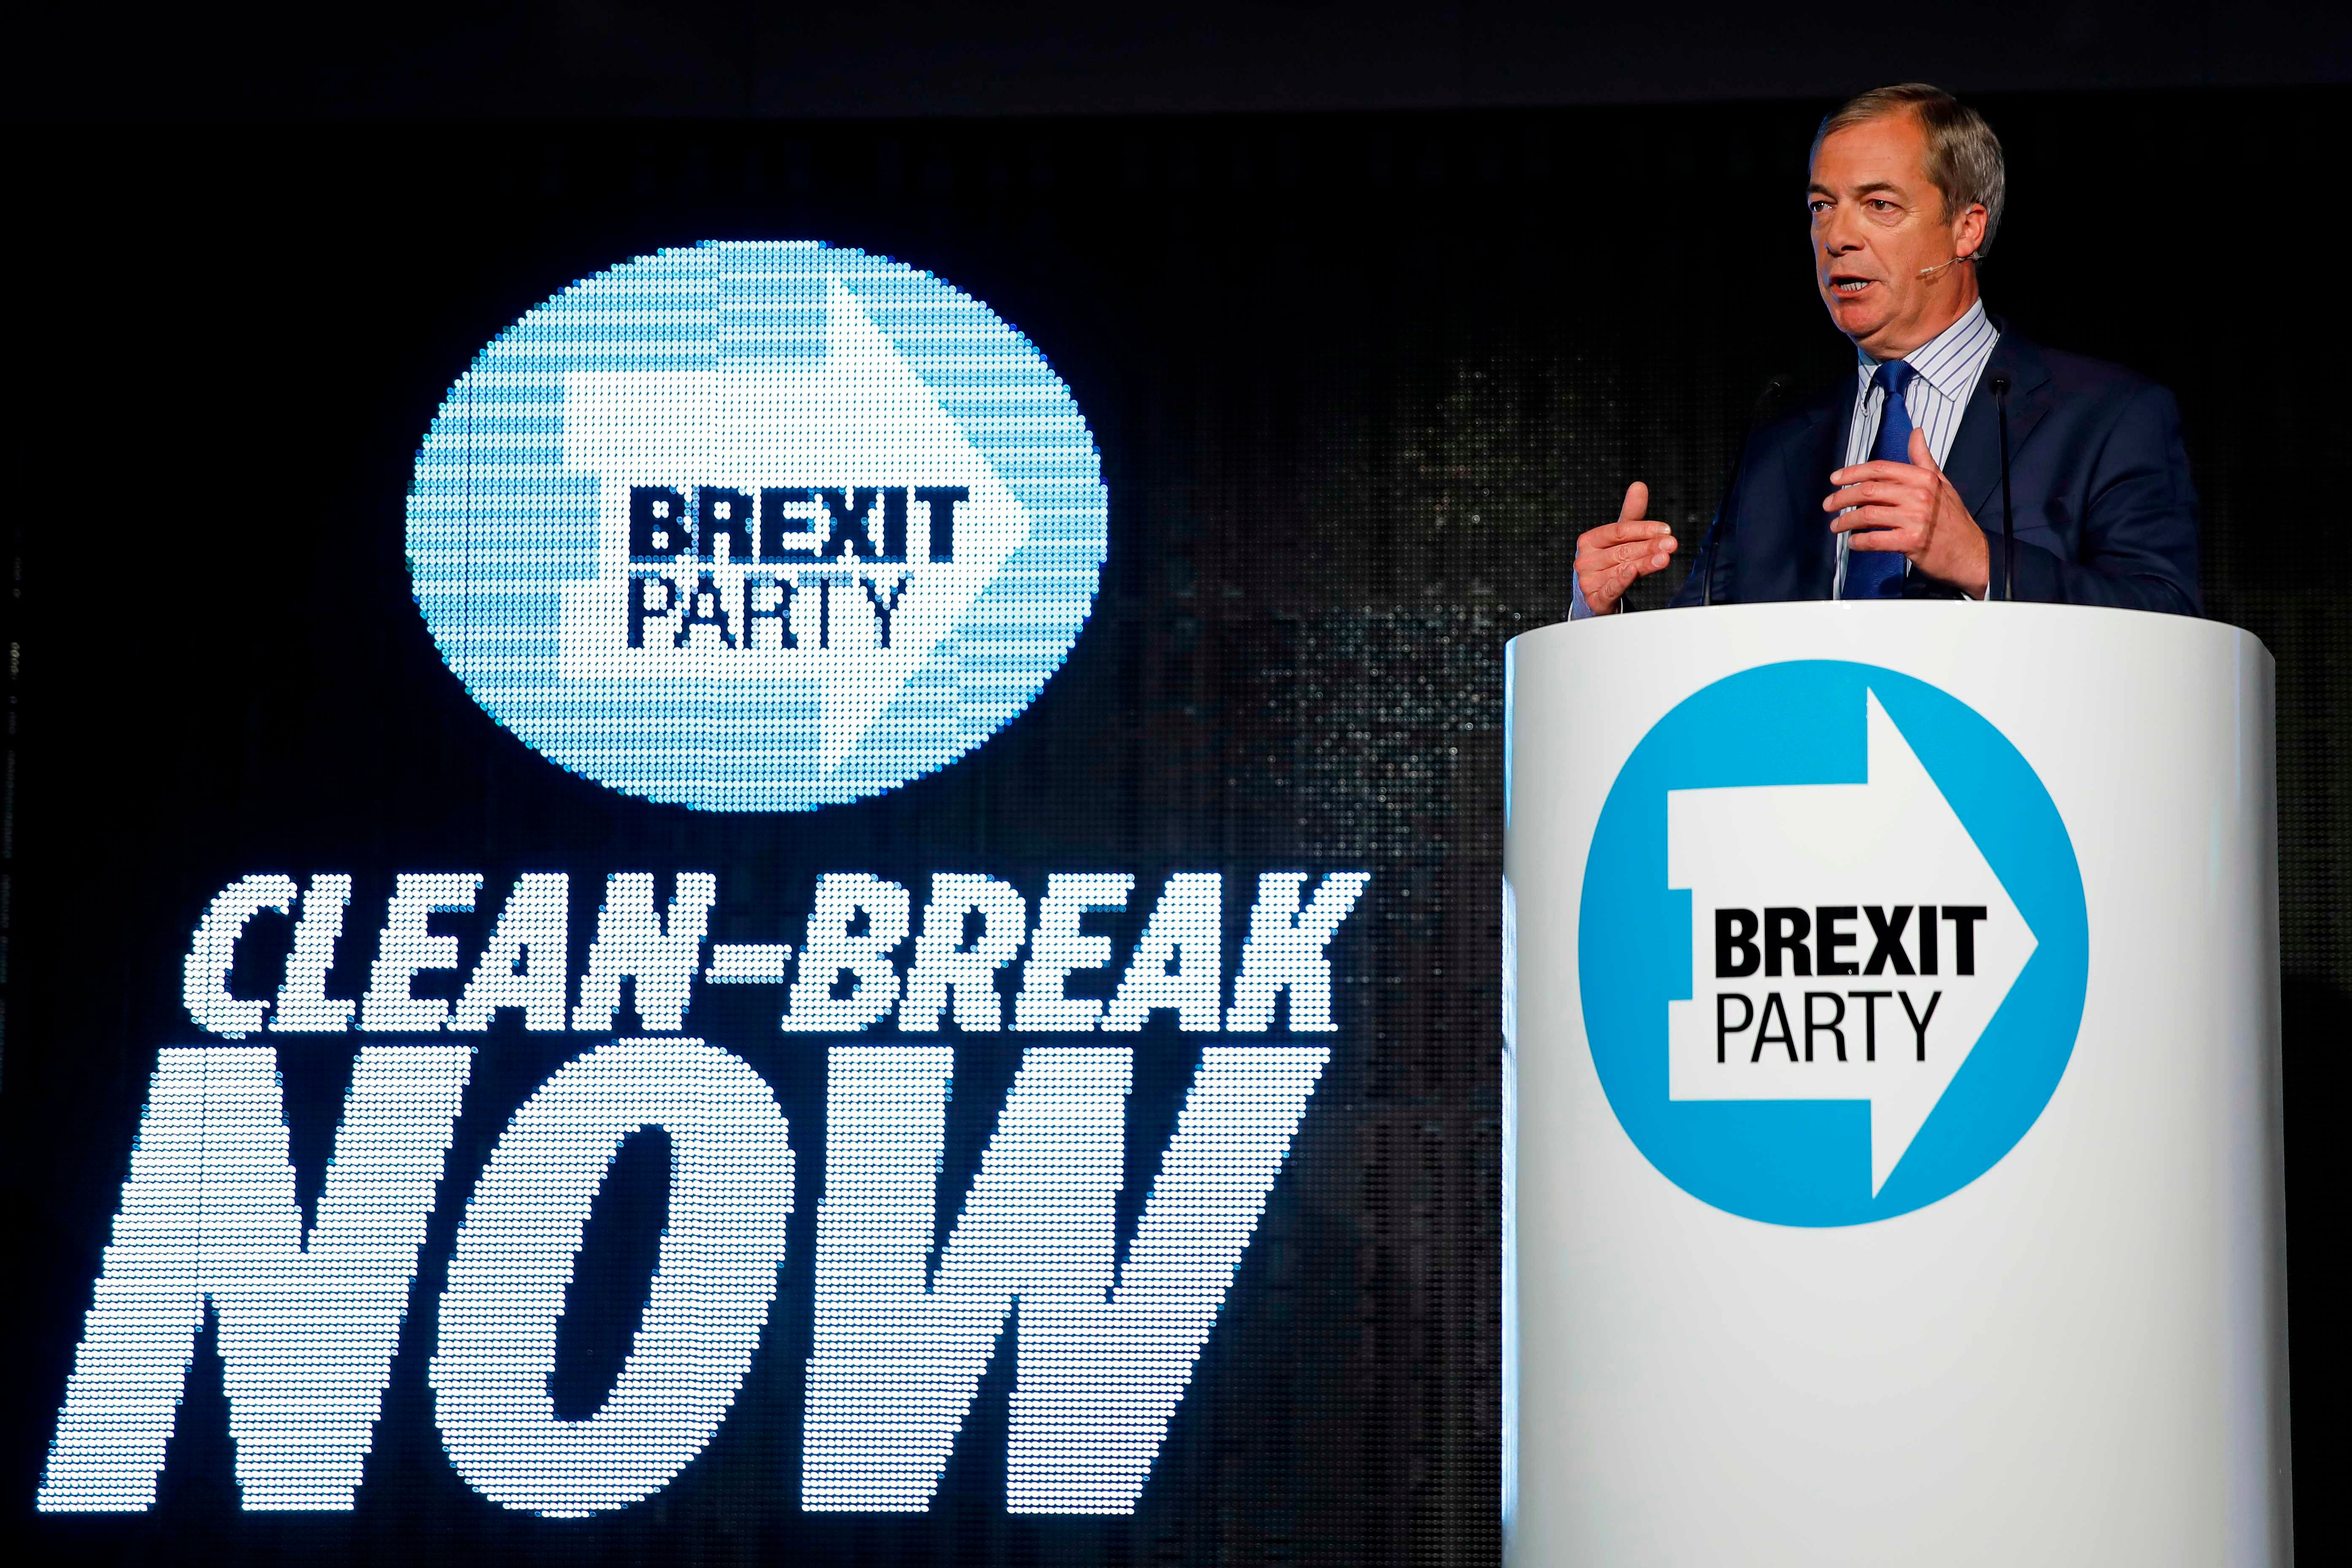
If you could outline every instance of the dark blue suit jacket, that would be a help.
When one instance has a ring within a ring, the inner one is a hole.
[[[2010,375],[2010,440],[2017,544],[2015,598],[2200,615],[2199,513],[2173,397],[2165,389],[2111,364],[2041,348],[2004,327],[1953,441],[1944,470],[1990,544],[1991,597],[2003,596],[1999,424],[1990,378],[2000,372]],[[1834,538],[1822,503],[1832,489],[1828,475],[1843,466],[1855,386],[1849,378],[1822,397],[1759,429],[1675,605],[1696,605],[1710,572],[1716,603],[1823,599],[1832,595],[1835,568]],[[1905,584],[1906,597],[1958,597],[1960,591],[1912,573]]]

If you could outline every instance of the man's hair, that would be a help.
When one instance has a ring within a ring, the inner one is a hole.
[[[1947,220],[1970,205],[1981,204],[1988,213],[1983,237],[1974,254],[1979,261],[1990,249],[2002,215],[2005,194],[2004,160],[2000,142],[1982,115],[1931,84],[1914,82],[1878,88],[1856,96],[1822,121],[1811,147],[1814,155],[1829,134],[1904,111],[1916,116],[1927,135],[1926,172],[1943,197]]]

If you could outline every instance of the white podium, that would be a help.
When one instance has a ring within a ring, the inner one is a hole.
[[[2290,1562],[2271,657],[2245,632],[2182,617],[2028,605],[1829,603],[1649,613],[1531,632],[1509,647],[1505,922],[1506,1149],[1506,1563],[1526,1568],[2266,1565]]]

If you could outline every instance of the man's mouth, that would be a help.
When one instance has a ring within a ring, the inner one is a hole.
[[[1833,291],[1843,296],[1852,297],[1865,291],[1874,282],[1872,279],[1846,276],[1840,276],[1832,278],[1831,284]]]

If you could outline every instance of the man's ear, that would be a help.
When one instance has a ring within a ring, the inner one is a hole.
[[[1954,253],[1956,257],[1973,258],[1983,242],[1989,216],[1987,208],[1981,204],[1971,204],[1960,216],[1954,236]]]

